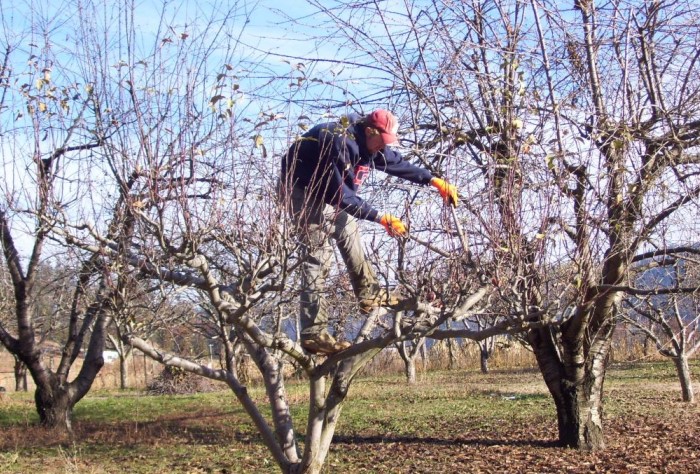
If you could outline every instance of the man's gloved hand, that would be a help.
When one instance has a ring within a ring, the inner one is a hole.
[[[384,227],[388,234],[392,237],[405,237],[407,233],[406,227],[402,221],[398,218],[389,214],[384,214],[379,221]]]
[[[458,197],[457,190],[456,186],[448,183],[444,180],[436,177],[433,177],[430,182],[431,185],[438,189],[443,199],[446,204],[450,204],[456,207],[458,203]]]

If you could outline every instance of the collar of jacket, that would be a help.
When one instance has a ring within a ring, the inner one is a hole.
[[[358,146],[360,155],[362,159],[370,162],[376,157],[377,153],[372,154],[368,151],[366,143],[365,125],[358,121],[354,121],[348,128],[348,132],[353,135]]]

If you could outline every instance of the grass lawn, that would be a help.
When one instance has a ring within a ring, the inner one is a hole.
[[[607,450],[588,454],[555,447],[556,419],[553,404],[537,371],[497,371],[486,376],[474,371],[433,372],[420,375],[418,384],[409,387],[401,376],[361,378],[354,383],[343,411],[325,469],[332,473],[501,472],[700,472],[700,407],[682,403],[673,366],[665,362],[612,366],[606,380],[605,423]],[[0,403],[0,473],[252,473],[279,472],[251,424],[231,393],[224,391],[186,396],[151,396],[135,391],[90,393],[75,409],[73,438],[39,428],[31,394],[8,393]],[[307,405],[305,383],[288,383],[297,430],[304,430]],[[257,399],[264,404],[264,395],[260,387],[249,387]],[[700,364],[694,363],[694,377],[700,377]]]

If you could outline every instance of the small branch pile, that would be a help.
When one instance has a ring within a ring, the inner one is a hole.
[[[212,380],[192,373],[176,367],[169,366],[165,366],[162,372],[148,385],[147,390],[149,394],[156,395],[180,395],[215,391],[220,389]]]

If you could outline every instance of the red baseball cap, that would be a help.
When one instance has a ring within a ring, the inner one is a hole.
[[[379,130],[385,145],[393,144],[399,142],[396,134],[398,130],[398,119],[390,112],[383,109],[377,109],[369,114],[367,117],[367,124]]]

